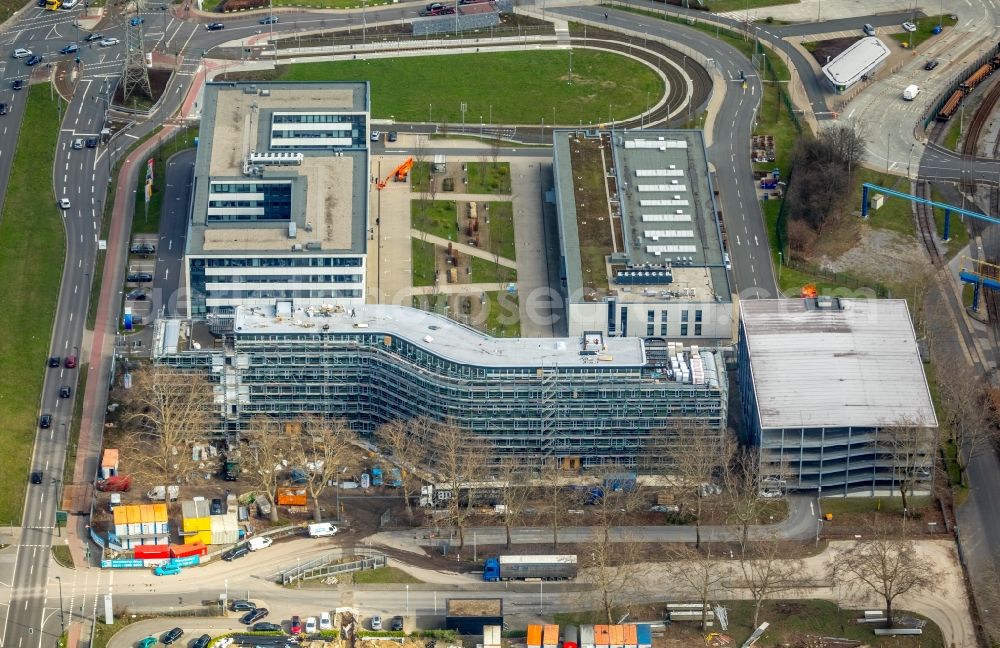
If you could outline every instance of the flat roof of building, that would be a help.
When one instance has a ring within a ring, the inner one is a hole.
[[[848,86],[858,81],[866,73],[889,57],[891,51],[878,37],[864,37],[854,43],[822,67],[823,74],[835,85],[842,86]]]
[[[369,304],[345,307],[339,305],[323,306],[300,306],[293,301],[279,299],[274,306],[237,306],[234,327],[235,334],[369,333],[394,336],[407,340],[445,359],[461,364],[490,367],[591,366],[636,367],[646,365],[646,353],[640,338],[609,337],[599,333],[573,338],[495,338],[439,315],[405,306]]]
[[[664,290],[671,293],[666,299],[696,301],[730,300],[730,292],[723,248],[702,132],[695,130],[650,129],[603,133],[601,140],[594,134],[581,131],[557,131],[553,138],[562,250],[568,291],[572,301],[597,301],[612,293],[619,301],[656,301]],[[669,279],[656,281],[654,275],[665,268]],[[613,168],[613,179],[605,176]]]
[[[742,329],[745,335],[761,427],[765,429],[836,427],[871,427],[892,425],[904,421],[936,427],[937,421],[905,300],[829,299],[829,307],[823,307],[825,299],[741,300]]]
[[[274,83],[213,82],[206,85],[195,172],[195,185],[187,253],[193,255],[212,255],[290,253],[306,255],[328,255],[332,252],[364,254],[367,244],[368,153],[366,148],[318,149],[296,149],[302,156],[301,164],[284,166],[264,166],[261,175],[244,175],[244,166],[248,151],[269,154],[272,114],[279,112],[368,114],[368,86],[366,82]],[[211,182],[250,182],[258,180],[291,182],[291,220],[259,221],[208,221],[208,203]],[[289,222],[294,223],[294,233],[290,233]],[[360,138],[367,143],[367,132]]]

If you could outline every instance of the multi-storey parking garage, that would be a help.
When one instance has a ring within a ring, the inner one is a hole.
[[[226,432],[235,433],[256,414],[290,419],[308,413],[343,416],[363,435],[387,421],[420,417],[449,422],[488,439],[498,451],[536,461],[555,457],[571,468],[610,463],[635,466],[639,459],[663,462],[701,433],[719,435],[726,423],[728,387],[720,351],[677,344],[649,347],[640,338],[610,338],[598,331],[571,338],[541,339],[502,339],[489,337],[446,318],[406,307],[365,305],[318,307],[278,300],[272,307],[238,307],[232,330],[215,331],[225,342],[217,346],[205,323],[165,320],[157,323],[155,352],[158,363],[207,371],[217,386],[217,399]],[[668,429],[676,432],[668,438],[655,432]]]

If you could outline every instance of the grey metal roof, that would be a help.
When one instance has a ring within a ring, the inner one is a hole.
[[[850,85],[857,81],[860,77],[889,57],[891,51],[878,37],[865,37],[854,43],[824,66],[822,70],[826,77],[836,85]]]
[[[750,368],[762,428],[877,426],[889,425],[904,419],[937,427],[937,421],[905,300],[839,299],[831,309],[815,308],[816,300],[789,299],[785,300],[749,300],[741,302],[742,329],[749,350]]]

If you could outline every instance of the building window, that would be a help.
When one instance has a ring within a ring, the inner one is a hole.
[[[689,311],[686,309],[681,311],[681,322],[685,323],[689,321]]]
[[[681,324],[681,336],[687,336],[688,334],[688,324]]]
[[[655,331],[655,324],[653,323],[649,323],[647,324],[646,335],[647,337],[651,337],[654,335]]]
[[[655,311],[653,310],[648,310],[647,313],[647,322],[651,323],[655,321]]]
[[[621,323],[621,336],[626,337],[628,336],[628,309],[623,305],[620,309]]]
[[[668,310],[661,310],[660,327],[660,336],[668,336]]]
[[[702,326],[700,323],[696,323],[694,329],[694,335],[697,336],[701,336],[702,334]]]
[[[695,322],[702,322],[703,312],[700,308],[695,311]]]

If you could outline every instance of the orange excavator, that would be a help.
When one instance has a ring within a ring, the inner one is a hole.
[[[412,168],[414,163],[413,158],[408,158],[408,159],[387,175],[384,180],[377,181],[377,188],[380,190],[384,188],[388,182],[390,177],[395,177],[395,181],[400,182],[406,181],[408,174]]]

